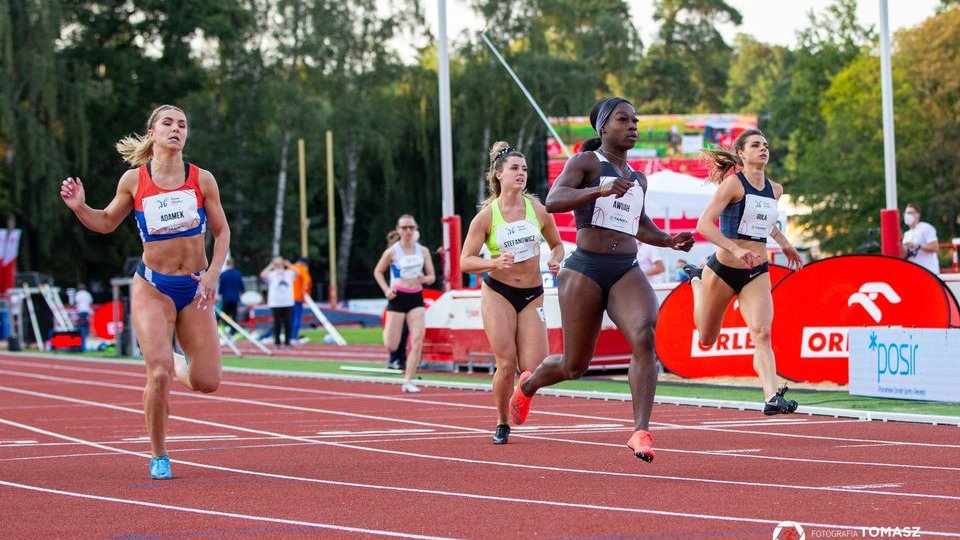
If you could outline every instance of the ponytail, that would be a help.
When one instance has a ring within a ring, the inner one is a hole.
[[[743,168],[743,162],[737,153],[745,148],[746,141],[750,136],[757,135],[765,137],[762,131],[754,128],[744,130],[736,139],[732,149],[730,149],[718,146],[714,149],[705,149],[700,152],[699,158],[713,166],[706,180],[720,183],[726,177],[729,172],[737,167]]]
[[[153,141],[145,136],[133,134],[120,139],[115,146],[118,153],[122,156],[124,161],[135,167],[145,164],[153,157]]]
[[[700,152],[699,158],[712,166],[707,178],[708,181],[719,183],[726,177],[729,172],[737,167],[743,167],[742,159],[731,150],[719,146],[714,149],[705,149]]]

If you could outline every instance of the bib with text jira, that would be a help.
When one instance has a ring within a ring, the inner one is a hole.
[[[518,263],[540,255],[540,244],[541,236],[537,226],[524,219],[499,226],[496,231],[495,238],[501,253],[512,253],[514,257],[514,262]]]
[[[644,207],[644,194],[640,185],[635,182],[633,187],[621,197],[610,195],[598,198],[595,202],[593,216],[591,222],[593,226],[615,230],[636,236]],[[613,177],[600,177],[600,185],[609,180],[617,180]]]
[[[777,201],[774,199],[753,194],[748,194],[745,197],[743,214],[738,227],[738,233],[744,235],[760,238],[764,238],[768,237],[778,219]]]
[[[151,235],[176,233],[197,227],[200,222],[200,217],[197,204],[197,198],[193,189],[188,190],[173,191],[145,197],[142,202],[144,217],[148,233]]]

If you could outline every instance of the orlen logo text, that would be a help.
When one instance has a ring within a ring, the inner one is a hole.
[[[876,332],[871,332],[868,349],[876,351],[877,381],[880,382],[882,376],[908,376],[915,375],[919,345],[912,343],[912,335],[909,342],[891,342],[887,343],[879,342]]]
[[[801,357],[808,358],[848,358],[848,327],[804,327],[802,334]]]
[[[847,358],[849,349],[847,337],[849,327],[804,327],[802,332],[801,357],[808,358]],[[863,309],[878,324],[882,318],[882,311],[875,301],[882,296],[890,304],[897,304],[901,302],[901,298],[891,286],[884,282],[866,282],[848,298],[847,305],[852,309]]]
[[[700,343],[698,330],[693,330],[690,357],[704,357],[746,355],[752,356],[755,351],[749,329],[745,327],[733,327],[731,328],[722,328],[715,343],[710,346],[705,346]]]

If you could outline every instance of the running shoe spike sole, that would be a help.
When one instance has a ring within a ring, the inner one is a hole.
[[[649,432],[642,430],[638,430],[631,437],[627,444],[636,457],[650,464],[654,460],[655,452],[652,446],[652,436]]]
[[[513,423],[517,425],[522,425],[525,421],[529,413],[532,396],[527,396],[522,393],[521,388],[523,382],[533,375],[531,372],[525,372],[520,375],[518,383],[514,393],[510,401],[510,412]]]

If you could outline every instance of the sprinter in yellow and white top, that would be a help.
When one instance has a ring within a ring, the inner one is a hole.
[[[491,164],[487,176],[490,195],[483,207],[470,224],[461,257],[461,267],[464,272],[484,275],[481,287],[481,313],[485,331],[496,360],[497,369],[494,376],[493,389],[498,418],[493,444],[507,444],[509,435],[508,410],[515,374],[519,370],[533,370],[548,353],[545,319],[543,312],[543,280],[540,269],[540,242],[545,239],[551,251],[547,267],[556,276],[564,255],[562,243],[553,218],[541,203],[526,192],[527,168],[524,155],[501,140],[490,151]],[[492,258],[486,259],[479,255],[484,244],[489,250]]]
[[[519,263],[540,255],[540,243],[543,238],[540,231],[541,225],[530,198],[523,197],[525,215],[522,220],[508,222],[504,219],[499,206],[499,197],[490,207],[492,220],[491,225],[492,231],[487,237],[485,244],[493,257],[499,256],[501,252],[512,254],[514,263]]]

